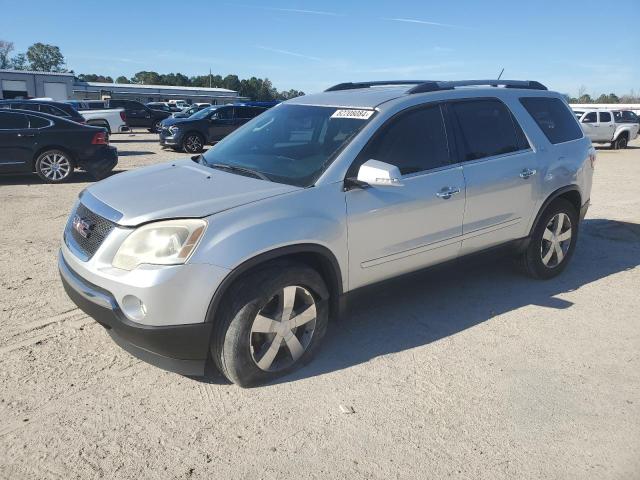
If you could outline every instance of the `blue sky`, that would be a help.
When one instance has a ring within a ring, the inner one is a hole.
[[[280,89],[297,88],[311,93],[343,81],[387,79],[441,79],[494,78],[504,66],[504,78],[539,80],[555,90],[575,94],[582,84],[590,94],[640,92],[640,0],[616,0],[615,5],[601,0],[475,1],[344,1],[331,0],[315,1],[290,0],[258,1],[152,1],[141,0],[94,2],[0,0],[0,39],[13,41],[20,52],[36,41],[58,45],[67,59],[67,67],[78,73],[130,76],[137,71],[180,72],[190,75],[212,73],[267,77]]]

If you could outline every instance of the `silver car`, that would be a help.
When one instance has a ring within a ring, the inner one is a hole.
[[[66,291],[74,302],[106,328],[113,340],[134,355],[159,367],[189,375],[202,375],[210,362],[230,380],[242,386],[259,385],[305,364],[317,352],[330,318],[339,315],[349,293],[381,281],[497,246],[508,246],[530,276],[546,280],[561,273],[574,254],[580,222],[589,206],[595,151],[562,96],[533,81],[480,80],[451,82],[372,82],[339,84],[322,93],[291,99],[261,114],[202,155],[122,173],[83,190],[66,225],[58,265]]]

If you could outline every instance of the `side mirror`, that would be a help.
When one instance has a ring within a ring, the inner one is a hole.
[[[398,167],[387,163],[371,159],[360,166],[357,177],[357,183],[361,185],[388,187],[399,187],[404,185],[401,182],[401,173]]]

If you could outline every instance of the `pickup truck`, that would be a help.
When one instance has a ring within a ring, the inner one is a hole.
[[[627,147],[628,142],[637,138],[640,125],[631,123],[616,123],[613,111],[609,110],[591,109],[586,110],[574,110],[575,113],[586,136],[590,138],[593,143],[609,143],[613,149],[622,149]]]
[[[98,126],[106,128],[109,134],[116,133],[123,133],[131,130],[126,123],[126,116],[123,108],[116,109],[92,108],[87,102],[81,101],[68,101],[67,103],[73,106],[86,120],[86,124],[94,126]]]

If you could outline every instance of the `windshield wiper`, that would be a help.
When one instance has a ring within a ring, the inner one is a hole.
[[[226,164],[218,163],[207,163],[207,165],[211,167],[229,171],[252,175],[253,176],[262,180],[271,181],[266,175],[258,171],[250,169],[251,168],[242,167],[235,165]]]

